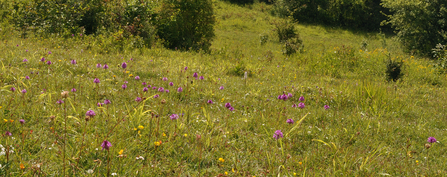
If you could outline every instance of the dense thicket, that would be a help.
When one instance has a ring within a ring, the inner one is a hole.
[[[430,55],[433,48],[434,48],[439,44],[447,44],[447,12],[445,0],[432,0],[428,1],[424,0],[413,0],[409,1],[405,0],[383,0],[383,6],[390,9],[393,13],[393,15],[389,15],[388,23],[392,25],[396,29],[397,35],[409,52],[422,54],[426,55]]]
[[[215,22],[211,0],[179,0],[149,1],[132,0],[126,1],[81,0],[31,0],[8,3],[1,1],[1,7],[13,7],[11,11],[7,15],[1,10],[0,15],[7,16],[10,22],[25,35],[30,31],[43,35],[53,34],[59,36],[68,37],[74,34],[90,34],[108,36],[114,36],[111,43],[119,43],[125,39],[130,37],[143,40],[145,45],[150,47],[157,35],[164,40],[164,45],[170,48],[178,47],[184,49],[208,49],[214,36],[213,26]]]
[[[158,33],[159,37],[165,40],[164,45],[169,48],[188,49],[190,48],[196,50],[201,49],[208,50],[211,45],[212,38],[214,37],[214,32],[213,28],[215,21],[215,17],[213,12],[212,1],[210,0],[167,0],[162,5],[158,20]]]
[[[315,24],[320,24],[334,26],[340,26],[349,28],[373,31],[377,31],[381,28],[380,23],[387,18],[380,12],[387,12],[387,9],[380,6],[381,0],[277,0],[275,3],[275,9],[276,13],[282,16],[291,16],[301,22]]]

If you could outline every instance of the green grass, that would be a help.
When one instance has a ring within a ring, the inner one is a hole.
[[[150,49],[126,50],[120,52],[90,36],[68,39],[31,37],[27,39],[18,38],[18,33],[2,31],[0,66],[0,107],[2,137],[0,143],[4,147],[14,147],[14,153],[0,156],[1,174],[15,176],[48,175],[59,176],[63,174],[64,136],[65,140],[65,174],[72,176],[103,176],[114,173],[120,176],[305,176],[376,176],[388,174],[394,176],[440,176],[446,172],[445,132],[446,76],[432,66],[432,61],[403,54],[399,44],[392,38],[382,38],[380,34],[368,34],[308,25],[296,25],[305,46],[303,52],[290,56],[285,56],[273,30],[275,21],[282,20],[270,15],[268,6],[261,4],[241,7],[218,1],[215,5],[216,16],[218,20],[211,53],[171,51],[157,45]],[[404,60],[404,78],[395,82],[386,82],[385,71],[389,53],[392,60]],[[143,83],[171,90],[163,93],[153,89],[143,93]],[[428,149],[424,147],[430,135],[439,140]],[[102,140],[109,140],[112,145],[109,151],[101,150]],[[304,97],[305,108],[293,108],[292,104],[298,104],[300,95]],[[85,113],[91,108],[97,115],[86,122]],[[260,34],[269,34],[269,41],[264,45],[260,44]],[[290,93],[294,96],[284,101],[276,98],[284,93]],[[77,92],[70,92],[68,98],[61,98],[61,92],[76,88]],[[276,130],[281,130],[285,136],[277,140],[272,136]],[[97,103],[109,99],[112,103],[98,108]],[[363,40],[368,42],[367,51],[359,49]],[[205,80],[193,79],[193,73],[204,76]],[[97,63],[109,65],[108,69],[96,68]],[[169,118],[173,114],[180,114],[179,119],[174,121]],[[228,110],[224,103],[231,103],[235,111]],[[129,65],[125,70],[119,67],[124,61]],[[286,119],[293,119],[296,124],[287,124]],[[43,56],[51,65],[39,61]],[[245,71],[249,74],[248,80],[243,79]],[[135,101],[136,97],[146,98],[140,102]],[[101,81],[98,85],[93,82],[96,77]],[[177,93],[177,87],[183,87],[183,92]],[[5,131],[10,131],[13,136],[5,136]],[[126,90],[120,87],[128,81]],[[26,120],[23,125],[19,123],[20,118]],[[57,100],[64,100],[64,104],[57,104]],[[69,64],[74,58],[76,65]],[[331,107],[325,111],[324,105]],[[16,87],[15,93],[9,90]]]

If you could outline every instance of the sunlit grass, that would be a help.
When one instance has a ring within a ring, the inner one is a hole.
[[[446,154],[443,150],[445,140],[445,74],[439,74],[429,61],[402,53],[397,43],[391,38],[382,39],[380,34],[359,34],[339,29],[327,29],[317,26],[296,25],[305,46],[304,52],[289,56],[282,55],[282,45],[277,41],[272,23],[280,18],[270,16],[267,5],[258,4],[242,7],[216,1],[216,34],[211,53],[174,51],[155,46],[150,49],[116,51],[103,45],[91,36],[75,37],[69,39],[32,37],[21,40],[13,31],[2,36],[1,50],[0,103],[2,138],[0,143],[3,147],[0,157],[1,173],[16,176],[46,175],[95,176],[103,175],[134,176],[276,176],[308,175],[313,176],[376,176],[380,175],[407,176],[420,175],[435,176],[444,174]],[[386,59],[404,61],[404,78],[395,82],[388,82],[385,77]],[[265,45],[260,44],[260,34],[269,34],[269,39]],[[361,49],[361,42],[368,39],[367,51]],[[427,143],[428,137],[435,137],[440,143]],[[291,97],[283,100],[277,97],[291,93]],[[86,116],[88,110],[95,111],[95,116]],[[281,130],[281,135],[274,139],[274,132]],[[112,144],[103,150],[105,140]],[[69,90],[67,98],[60,94]],[[286,123],[292,118],[294,124]],[[235,110],[230,110],[227,103]]]

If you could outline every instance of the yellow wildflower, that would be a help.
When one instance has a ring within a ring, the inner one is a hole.
[[[132,130],[136,130],[135,131],[139,129],[135,128]]]
[[[126,74],[130,73],[128,72],[130,71],[126,71]]]
[[[187,137],[187,134],[184,134],[184,137]]]
[[[228,172],[225,171],[225,175],[228,175]]]
[[[121,149],[118,154],[121,155],[123,154],[123,149]]]
[[[162,134],[165,138],[166,134],[165,133]]]
[[[223,158],[219,158],[218,160],[223,163],[225,160]]]
[[[134,74],[130,74],[129,77],[132,77],[133,75]]]
[[[156,147],[161,145],[162,141],[158,141],[154,142],[154,144]]]
[[[20,169],[23,169],[21,170],[25,169],[25,167],[23,163],[20,163]]]
[[[143,128],[144,130],[144,126],[140,125],[139,124],[138,129],[142,130]]]
[[[4,122],[7,123],[9,121],[6,119],[4,119]]]
[[[302,162],[299,162],[299,165],[302,165]]]
[[[11,123],[15,121],[11,119],[9,120]]]

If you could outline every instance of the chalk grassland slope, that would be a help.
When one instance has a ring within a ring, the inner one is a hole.
[[[59,176],[63,173],[80,176],[115,174],[121,176],[277,176],[309,175],[364,176],[390,175],[399,176],[422,175],[433,176],[445,174],[445,130],[446,124],[445,107],[446,103],[445,90],[446,76],[438,72],[429,61],[404,54],[396,42],[379,34],[359,34],[350,31],[312,26],[295,25],[306,47],[300,52],[289,57],[282,54],[283,47],[275,37],[274,23],[281,20],[269,14],[270,6],[259,4],[239,6],[217,1],[215,5],[217,19],[216,34],[211,53],[174,51],[165,49],[157,45],[150,49],[112,51],[97,37],[76,35],[70,39],[30,37],[26,39],[16,38],[17,34],[8,30],[2,36],[0,113],[2,136],[0,145],[14,150],[7,153],[3,149],[0,158],[2,174],[21,175],[42,174]],[[390,59],[403,62],[404,77],[396,82],[388,82],[385,75],[386,63]],[[112,144],[108,151],[100,147],[105,139]],[[86,121],[87,110],[92,110],[97,114]],[[260,35],[268,36],[268,41],[261,46]],[[427,143],[428,137],[435,137],[440,143]],[[67,99],[61,96],[61,91],[70,91]],[[11,132],[12,136],[7,136],[5,131]],[[121,67],[125,61],[127,68]],[[103,104],[109,99],[111,104]]]

